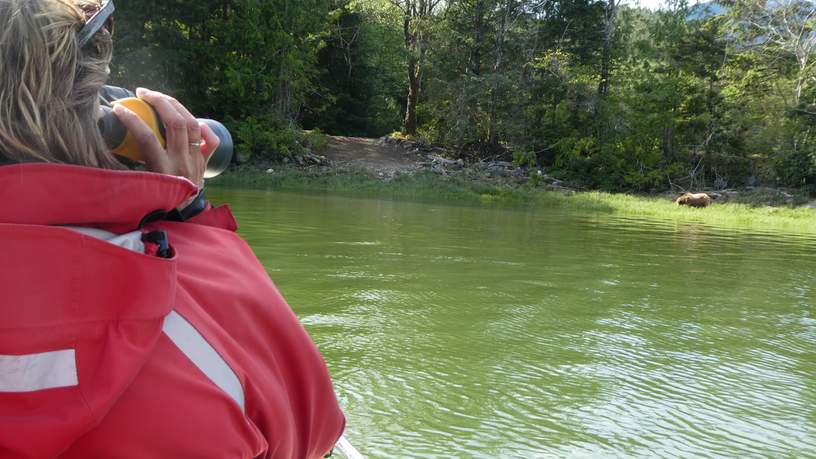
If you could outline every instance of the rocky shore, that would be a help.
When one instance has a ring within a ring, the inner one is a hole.
[[[382,181],[390,181],[404,174],[428,174],[509,186],[526,186],[569,193],[583,190],[577,185],[550,175],[545,171],[517,165],[506,160],[468,161],[458,158],[452,152],[440,147],[393,137],[387,136],[379,139],[369,139],[342,137],[331,137],[326,147],[319,153],[312,152],[284,159],[281,163],[261,162],[253,161],[249,163],[270,175],[281,168],[295,168],[308,170],[317,174],[329,174],[345,170],[366,170]],[[715,204],[728,202],[762,206],[799,206],[816,208],[816,203],[796,190],[757,186],[753,187],[692,190],[707,193]],[[677,190],[638,195],[658,196],[673,199],[686,190]]]

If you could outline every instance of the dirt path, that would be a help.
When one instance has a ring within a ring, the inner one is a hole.
[[[407,155],[404,149],[394,145],[388,145],[378,139],[352,137],[330,136],[325,147],[320,153],[333,162],[340,165],[360,167],[376,170],[386,170],[395,171],[412,169],[416,167],[416,160]]]

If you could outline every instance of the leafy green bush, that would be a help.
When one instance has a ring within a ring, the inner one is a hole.
[[[785,185],[793,187],[799,187],[813,191],[816,187],[816,151],[813,147],[809,149],[799,149],[784,155],[779,162],[777,168],[780,178]]]
[[[306,154],[313,150],[323,149],[328,140],[328,136],[318,129],[310,131],[304,131],[298,126],[292,122],[274,114],[268,114],[260,117],[250,116],[240,120],[234,120],[229,124],[234,133],[237,148],[243,153],[253,158],[276,159]]]
[[[675,174],[682,169],[678,163],[665,164],[659,142],[653,139],[630,136],[613,143],[601,145],[596,138],[590,137],[575,138],[571,137],[562,139],[555,144],[557,155],[555,166],[561,176],[584,187],[613,191],[649,191],[664,187],[667,175]]]
[[[328,135],[321,130],[316,128],[310,131],[304,131],[304,135],[303,140],[305,145],[310,149],[314,151],[319,151],[325,148],[328,142]]]
[[[513,152],[513,163],[518,166],[523,167],[535,167],[537,158],[535,152],[527,151],[523,150],[517,151],[519,150]]]

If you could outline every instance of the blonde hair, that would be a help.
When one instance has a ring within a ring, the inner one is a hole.
[[[122,168],[106,147],[99,131],[96,121],[99,110],[99,91],[106,81],[112,53],[111,35],[103,27],[82,50],[78,45],[77,32],[85,22],[85,15],[80,6],[95,5],[99,3],[86,0],[78,3],[68,0],[0,0],[0,157],[12,162],[54,162],[106,168]]]

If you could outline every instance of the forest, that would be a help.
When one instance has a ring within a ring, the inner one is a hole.
[[[171,93],[199,116],[224,120],[243,154],[253,158],[273,159],[299,154],[320,141],[321,134],[373,137],[393,135],[444,147],[467,161],[502,158],[540,169],[584,188],[617,191],[646,191],[764,185],[791,187],[816,193],[816,2],[809,0],[744,0],[691,4],[675,0],[655,11],[614,0],[133,0],[117,3],[116,47],[111,83],[128,87],[144,86]]]

